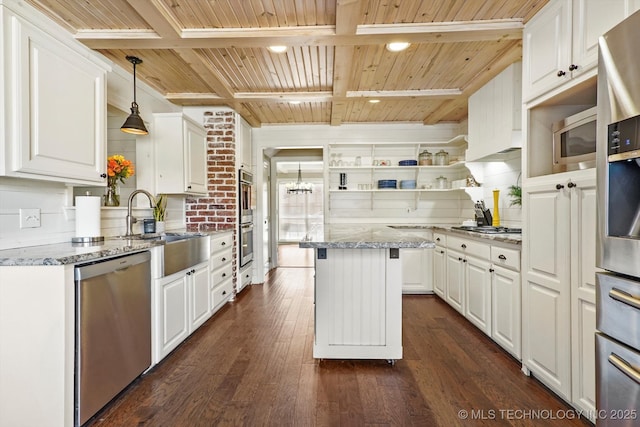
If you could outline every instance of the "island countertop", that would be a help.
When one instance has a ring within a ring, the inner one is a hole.
[[[435,243],[429,238],[427,238],[427,233],[414,230],[409,231],[394,229],[385,225],[377,224],[334,224],[332,225],[325,225],[323,235],[310,238],[304,240],[299,243],[299,247],[304,248],[338,248],[345,249],[350,248],[363,249],[396,248],[435,248]]]

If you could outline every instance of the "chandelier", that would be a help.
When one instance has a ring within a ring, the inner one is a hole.
[[[312,191],[312,183],[303,182],[301,174],[300,164],[299,162],[298,176],[296,182],[290,182],[285,184],[288,194],[311,193]]]

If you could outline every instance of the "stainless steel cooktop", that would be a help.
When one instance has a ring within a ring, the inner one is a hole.
[[[479,233],[484,234],[521,234],[522,230],[521,228],[502,227],[486,226],[453,226],[452,229]]]

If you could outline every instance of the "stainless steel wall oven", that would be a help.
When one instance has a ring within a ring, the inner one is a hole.
[[[238,208],[240,211],[240,221],[238,233],[239,239],[240,263],[240,267],[245,266],[253,260],[253,215],[252,204],[253,178],[252,174],[240,168],[239,173],[239,185]]]
[[[601,37],[599,43],[597,137],[597,266],[608,271],[596,274],[596,404],[598,412],[597,426],[624,426],[637,425],[640,413],[640,58],[634,54],[634,47],[640,38],[640,13],[635,13]]]

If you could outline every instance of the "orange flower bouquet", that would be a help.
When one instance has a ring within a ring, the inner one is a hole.
[[[119,206],[119,201],[118,181],[125,184],[125,180],[135,174],[135,168],[132,162],[126,159],[121,155],[114,155],[107,158],[107,192],[105,196],[105,206]]]

